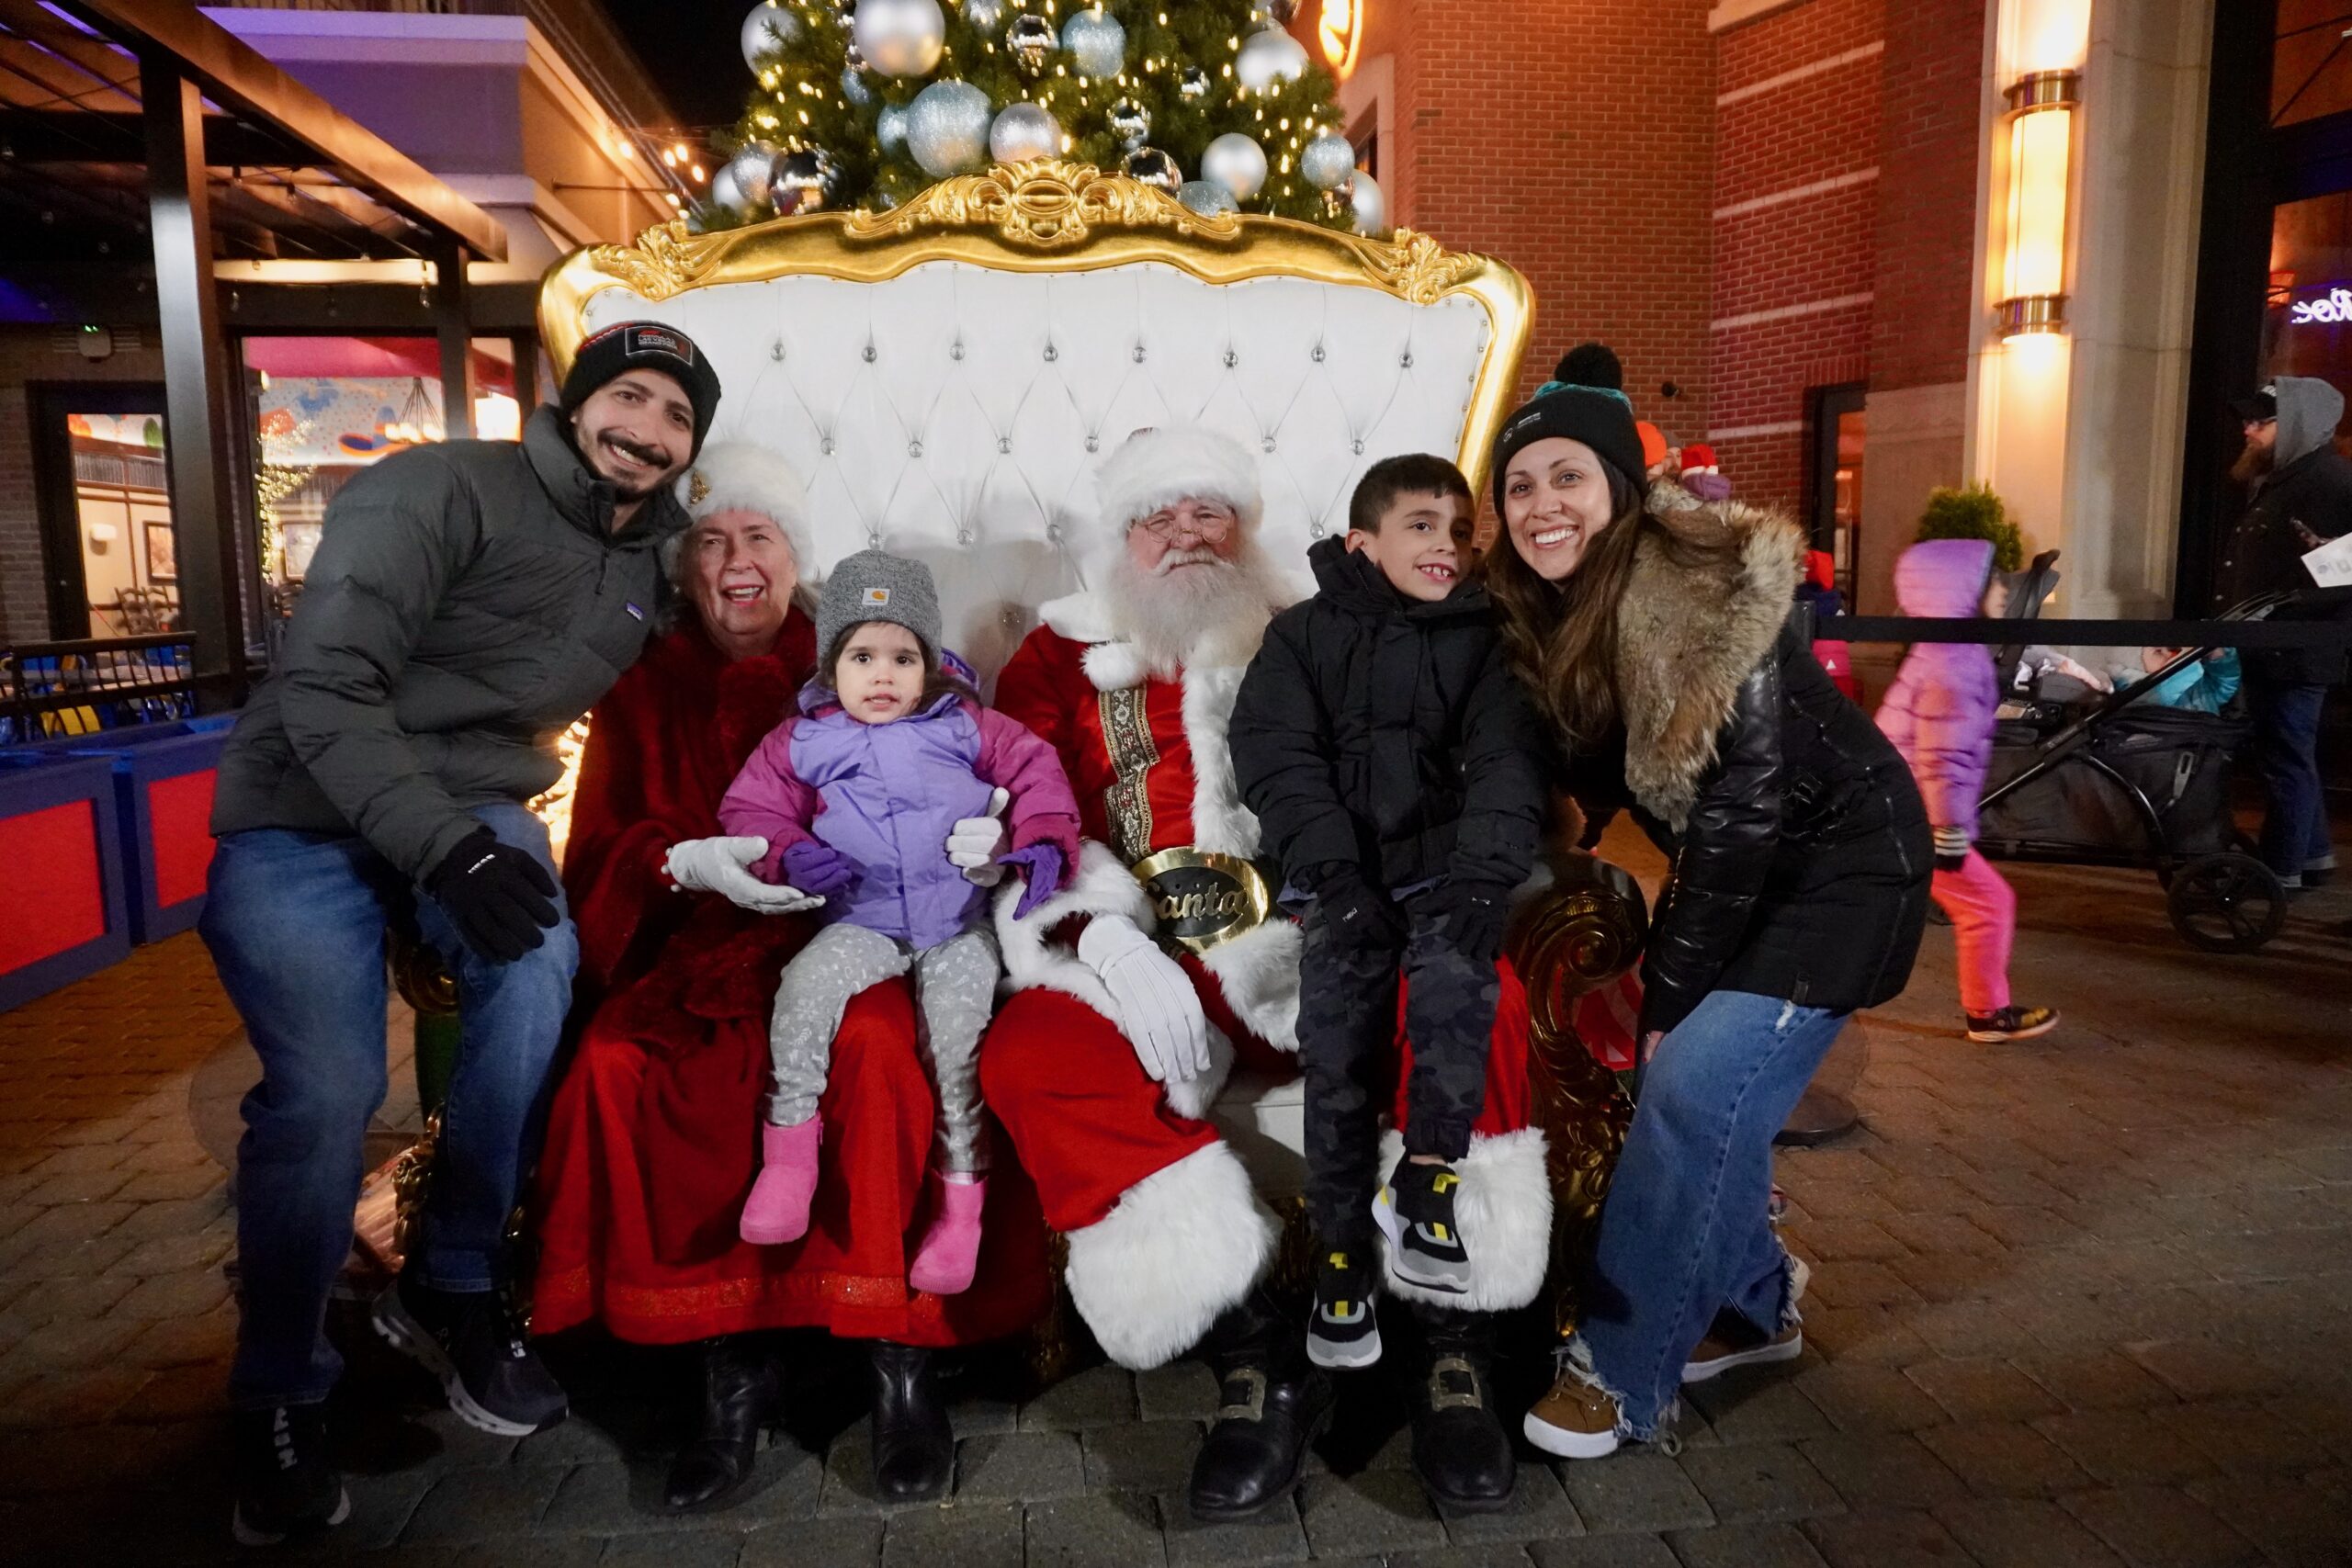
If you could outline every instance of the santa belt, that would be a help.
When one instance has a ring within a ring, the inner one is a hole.
[[[1182,845],[1155,852],[1130,868],[1152,901],[1161,942],[1198,953],[1205,952],[1257,928],[1275,914],[1278,884],[1261,864],[1243,857]]]

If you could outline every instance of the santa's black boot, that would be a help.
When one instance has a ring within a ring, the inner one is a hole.
[[[1420,1331],[1417,1382],[1408,1390],[1412,1413],[1411,1464],[1435,1504],[1452,1513],[1492,1512],[1508,1506],[1515,1486],[1516,1464],[1511,1443],[1496,1412],[1490,1370],[1498,1317],[1494,1314],[1447,1310],[1416,1303],[1415,1316]]]
[[[1204,1521],[1230,1521],[1252,1516],[1294,1490],[1303,1472],[1308,1446],[1329,1417],[1333,1393],[1328,1376],[1309,1362],[1298,1313],[1283,1313],[1261,1287],[1218,1318],[1202,1343],[1200,1354],[1218,1381],[1220,1407],[1194,1462],[1189,1491],[1190,1511]]]
[[[728,1496],[752,1475],[760,1432],[779,1416],[782,1395],[780,1373],[765,1345],[753,1336],[731,1335],[707,1340],[703,1348],[703,1400],[697,1436],[675,1460],[665,1483],[665,1503],[671,1510],[684,1511],[709,1506]]]
[[[932,1349],[876,1339],[870,1344],[873,1386],[871,1424],[873,1476],[877,1492],[888,1502],[930,1501],[944,1494],[952,1478],[955,1447],[950,1421],[939,1391]]]

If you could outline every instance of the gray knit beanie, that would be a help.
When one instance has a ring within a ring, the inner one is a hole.
[[[829,658],[839,637],[854,626],[869,622],[888,622],[906,627],[921,640],[929,658],[937,659],[942,646],[942,616],[933,576],[923,564],[869,548],[848,557],[836,564],[823,584],[817,617],[817,645],[820,658]]]

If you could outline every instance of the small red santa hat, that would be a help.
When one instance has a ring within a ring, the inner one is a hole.
[[[1683,472],[1702,471],[1718,471],[1718,460],[1713,446],[1702,443],[1692,443],[1681,448],[1681,468]]]
[[[1235,510],[1244,535],[1254,535],[1263,512],[1257,461],[1237,440],[1203,425],[1146,428],[1134,433],[1105,460],[1098,475],[1099,519],[1107,538],[1114,544],[1135,524],[1185,499],[1218,502]]]

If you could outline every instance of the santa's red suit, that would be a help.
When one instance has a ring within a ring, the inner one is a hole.
[[[1000,896],[998,929],[1012,987],[979,1058],[984,1097],[1010,1134],[1052,1225],[1068,1236],[1069,1293],[1106,1353],[1125,1366],[1148,1369],[1192,1348],[1220,1314],[1241,1301],[1270,1264],[1278,1231],[1243,1166],[1204,1116],[1238,1059],[1253,1071],[1295,1074],[1299,928],[1280,912],[1199,953],[1175,950],[1212,1030],[1209,1070],[1165,1086],[1148,1077],[1114,1021],[1118,1007],[1075,944],[1087,919],[1119,915],[1153,932],[1156,905],[1131,866],[1179,847],[1250,859],[1260,852],[1258,823],[1238,798],[1226,730],[1238,683],[1273,608],[1199,645],[1174,673],[1155,673],[1115,623],[1106,596],[1084,592],[1051,604],[1000,676],[995,705],[1056,747],[1080,802],[1087,843],[1072,883],[1024,921],[1010,920],[1011,899]],[[1551,1210],[1543,1132],[1531,1124],[1526,995],[1506,964],[1483,1112],[1460,1171],[1457,1222],[1477,1277],[1468,1295],[1435,1295],[1387,1274],[1389,1292],[1476,1313],[1505,1310],[1532,1301],[1545,1271]],[[1402,1149],[1393,1131],[1385,1141],[1384,1168]]]

